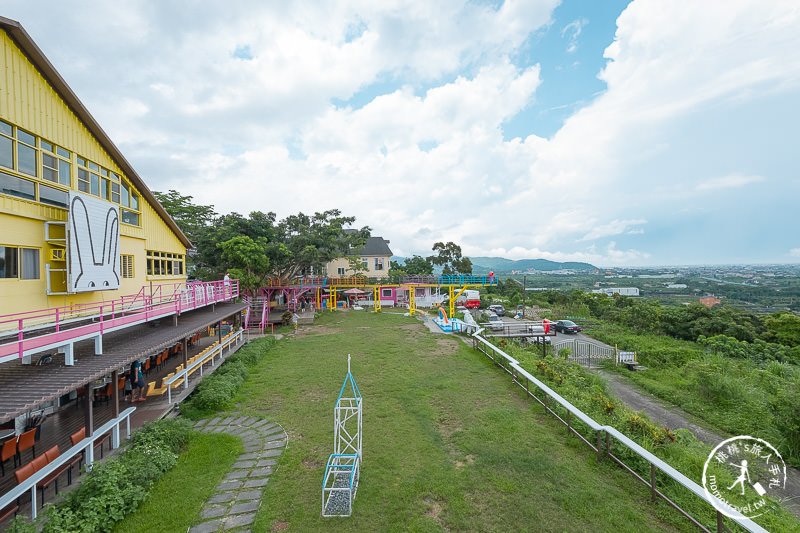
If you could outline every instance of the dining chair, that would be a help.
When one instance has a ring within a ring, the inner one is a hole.
[[[2,475],[5,476],[4,464],[6,460],[13,457],[14,461],[14,466],[16,469],[17,463],[17,458],[16,454],[17,450],[17,436],[15,435],[3,443],[2,449],[0,452],[0,459],[2,460],[0,463],[0,467],[2,467]]]
[[[17,455],[21,465],[22,463],[22,452],[30,448],[32,449],[32,458],[36,457],[35,456],[35,434],[37,429],[34,428],[21,434],[17,446]]]

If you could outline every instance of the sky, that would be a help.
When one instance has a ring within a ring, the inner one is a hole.
[[[176,190],[221,213],[275,212],[278,217],[336,209],[388,240],[395,256],[431,255],[432,243],[454,241],[466,255],[590,262],[598,266],[770,263],[800,263],[800,135],[800,4],[795,0],[495,0],[360,0],[281,2],[254,0],[130,0],[2,0],[0,15],[19,21],[152,190]]]

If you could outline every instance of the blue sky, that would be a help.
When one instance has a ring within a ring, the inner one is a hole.
[[[396,255],[428,255],[435,241],[455,241],[467,255],[585,261],[601,266],[800,262],[796,130],[800,117],[800,9],[793,0],[623,1],[532,0],[431,2],[408,0],[282,3],[235,0],[222,11],[214,0],[155,2],[5,0],[1,15],[18,19],[153,190],[175,189],[221,212],[275,211],[279,216],[337,208],[389,240]]]

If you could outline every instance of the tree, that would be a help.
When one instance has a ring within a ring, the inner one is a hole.
[[[410,275],[431,275],[433,272],[433,265],[424,258],[415,254],[414,256],[406,259],[403,269]]]
[[[248,254],[223,254],[223,248],[217,245],[238,237],[247,237],[258,246],[268,263],[266,275],[254,269],[253,275],[262,279],[270,277],[279,278],[281,283],[287,284],[294,283],[297,276],[320,272],[323,265],[336,258],[345,256],[363,248],[370,231],[368,226],[355,231],[344,228],[354,222],[355,217],[343,217],[337,209],[309,216],[302,213],[277,221],[275,213],[252,212],[248,217],[233,213],[219,217],[204,231],[197,244],[198,261],[201,265],[197,275],[201,279],[217,279],[226,270],[239,267],[231,263],[232,256],[241,259]],[[237,240],[235,250],[247,241]]]
[[[322,266],[334,259],[356,253],[364,247],[371,230],[366,226],[358,230],[346,230],[345,226],[349,226],[355,221],[355,217],[344,217],[339,210],[334,209],[308,216],[302,213],[290,216],[275,225],[275,235],[270,253],[272,264],[272,275],[287,283],[299,275],[310,274],[312,268],[320,272]]]
[[[800,318],[792,313],[787,311],[782,311],[772,314],[763,321],[767,329],[767,338],[773,341],[790,347],[800,345]]]
[[[157,191],[153,191],[154,195],[190,241],[194,243],[199,239],[202,233],[212,222],[217,215],[214,210],[213,206],[196,205],[192,202],[193,196],[184,196],[174,190],[170,190],[166,193],[162,193]]]
[[[357,275],[360,273],[365,272],[369,270],[368,266],[361,259],[360,255],[351,255],[347,257],[348,263],[348,271],[352,271],[353,275]]]
[[[230,265],[229,269],[234,278],[238,278],[241,290],[254,294],[264,283],[269,276],[270,261],[265,252],[268,245],[266,239],[262,237],[255,240],[248,236],[239,235],[217,245],[221,252],[221,258]]]
[[[427,257],[427,261],[434,265],[442,267],[442,273],[446,275],[451,274],[472,274],[472,264],[470,259],[462,256],[461,247],[452,242],[444,243],[438,242],[433,245],[432,250],[438,254]]]

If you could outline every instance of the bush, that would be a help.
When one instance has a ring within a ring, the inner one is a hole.
[[[249,373],[248,367],[257,364],[275,344],[276,340],[270,336],[250,343],[228,357],[222,365],[214,372],[203,379],[190,396],[181,406],[182,413],[191,418],[199,418],[209,413],[224,409],[231,401]]]
[[[181,420],[156,420],[144,424],[141,429],[134,434],[131,441],[131,448],[142,448],[156,446],[168,448],[173,453],[177,453],[187,445],[192,432],[191,426],[189,422]]]
[[[136,432],[129,447],[124,453],[101,464],[95,464],[93,469],[83,478],[79,487],[68,494],[62,502],[49,506],[43,515],[33,524],[25,523],[21,520],[16,520],[8,530],[17,533],[40,530],[44,533],[63,533],[104,532],[111,531],[114,524],[136,509],[146,497],[152,484],[165,472],[176,464],[177,455],[187,444],[191,431],[188,422],[176,420],[162,420],[145,425]]]

